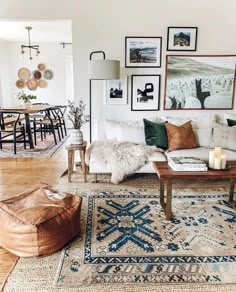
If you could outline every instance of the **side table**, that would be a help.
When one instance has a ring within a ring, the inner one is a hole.
[[[74,152],[77,150],[79,150],[80,154],[81,164],[82,169],[84,178],[84,182],[86,182],[87,178],[87,167],[85,163],[85,157],[87,142],[85,141],[84,140],[83,144],[72,144],[66,147],[66,149],[68,152],[68,181],[71,182],[71,176],[73,171],[74,159]]]

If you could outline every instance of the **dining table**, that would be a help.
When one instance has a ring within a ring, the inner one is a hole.
[[[31,129],[30,120],[30,114],[34,114],[45,111],[46,112],[51,109],[56,108],[56,106],[54,105],[37,104],[33,105],[27,106],[23,105],[8,106],[0,109],[0,112],[4,113],[8,113],[14,112],[24,114],[25,118],[26,131],[28,135],[29,143],[31,149],[35,148],[34,147],[33,137]]]

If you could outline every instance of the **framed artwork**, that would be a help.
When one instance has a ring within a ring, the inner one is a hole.
[[[236,55],[185,55],[166,55],[166,72],[165,93],[164,110],[182,110],[197,109],[206,110],[233,109],[234,94],[235,86],[235,73]]]
[[[162,42],[162,38],[160,37],[126,37],[125,40],[125,67],[138,67],[147,68],[151,67],[156,68],[161,67],[161,58]]]
[[[167,40],[167,51],[196,51],[197,40],[197,36],[198,28],[196,27],[168,27]]]
[[[131,75],[131,110],[134,111],[157,111],[159,110],[160,88],[160,80],[161,76],[159,75]]]
[[[122,104],[127,104],[127,75],[121,75],[121,78],[118,80],[107,80],[106,83],[106,104],[117,104],[115,105]]]

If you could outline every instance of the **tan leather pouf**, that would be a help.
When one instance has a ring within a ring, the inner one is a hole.
[[[45,184],[40,184],[34,188],[13,198],[6,200],[0,202],[0,245],[12,253],[19,256],[26,257],[33,256],[48,255],[58,250],[76,235],[80,232],[80,215],[82,198],[68,193],[59,193]]]

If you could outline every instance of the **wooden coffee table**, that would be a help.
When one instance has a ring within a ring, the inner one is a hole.
[[[211,170],[199,172],[195,171],[190,171],[186,172],[182,171],[174,171],[168,166],[168,162],[153,162],[153,166],[160,181],[160,203],[164,211],[167,220],[171,220],[172,216],[172,180],[177,179],[196,179],[211,180],[215,180],[228,179],[230,184],[229,189],[229,203],[233,204],[234,190],[235,183],[236,177],[236,161],[227,161],[227,164],[232,168],[225,170]],[[165,183],[166,185],[166,202],[165,199]]]

